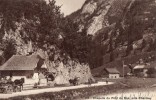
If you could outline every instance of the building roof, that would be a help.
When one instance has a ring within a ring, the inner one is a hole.
[[[119,74],[120,72],[115,68],[105,68],[106,71],[110,74]]]
[[[102,72],[103,74],[103,70],[106,68],[113,68],[115,67],[112,67],[116,65],[115,69],[120,72],[118,73],[121,75],[123,75],[123,67],[122,62],[120,63],[112,63],[114,64],[111,63],[103,65],[103,66],[92,69],[91,70],[93,76],[97,76],[101,74]],[[128,67],[124,67],[124,73],[126,76],[126,74],[131,72],[131,69],[127,66]]]
[[[10,59],[1,66],[0,65],[0,70],[34,70],[37,66],[37,64],[39,60],[40,59],[38,55],[24,56],[26,55],[13,55]]]
[[[132,69],[146,69],[151,67],[148,65],[137,65]]]
[[[132,69],[141,69],[145,68],[145,65],[137,65]]]

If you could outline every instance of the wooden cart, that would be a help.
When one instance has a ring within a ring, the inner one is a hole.
[[[3,93],[12,93],[14,91],[14,87],[13,82],[0,82],[0,92]]]

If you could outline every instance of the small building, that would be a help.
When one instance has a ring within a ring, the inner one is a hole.
[[[104,70],[102,72],[102,76],[109,78],[114,79],[120,78],[120,72],[115,68],[104,68]]]
[[[154,78],[156,78],[156,61],[151,62],[148,66],[150,68],[147,73],[149,74],[149,77]]]
[[[28,56],[22,55],[13,55],[12,57],[1,66],[0,67],[0,73],[1,77],[11,78],[12,80],[13,81],[17,79],[19,79],[24,78],[25,82],[24,84],[33,84],[39,82],[39,73],[44,73],[43,70],[44,72],[47,68],[46,65],[44,61],[44,59],[43,59],[38,55],[32,55]]]
[[[137,65],[133,68],[133,72],[135,76],[140,77],[148,77],[148,73],[147,73],[150,68],[149,66],[143,64],[141,65]]]

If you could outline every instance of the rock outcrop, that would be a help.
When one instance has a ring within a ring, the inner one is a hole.
[[[15,23],[17,27],[14,31],[10,29],[9,31],[8,29],[2,37],[2,40],[5,41],[11,40],[14,42],[15,50],[14,54],[21,55],[27,55],[36,54],[40,56],[41,58],[45,60],[47,67],[48,65],[49,72],[53,74],[55,79],[53,83],[58,84],[69,84],[69,80],[72,79],[79,77],[79,84],[83,83],[87,83],[89,79],[90,79],[94,80],[91,74],[90,69],[88,64],[82,64],[78,61],[76,61],[65,55],[66,56],[61,55],[61,50],[55,45],[50,45],[47,43],[46,43],[41,47],[37,46],[36,41],[32,41],[27,35],[29,34],[25,32],[24,26],[29,22],[33,24],[34,22],[30,20],[22,19],[22,21],[21,22],[17,22]],[[7,59],[3,59],[4,54],[4,50],[1,50],[0,55],[1,53],[0,60],[1,64],[3,64],[6,60]],[[58,39],[62,39],[64,38],[60,35],[59,34]],[[71,59],[65,63],[64,60],[67,60],[67,58]],[[34,33],[29,33],[32,34]],[[2,42],[1,44],[3,45]]]
[[[55,59],[55,61],[47,61],[46,63],[48,66],[49,72],[53,74],[55,78],[54,82],[57,84],[70,84],[69,81],[71,79],[79,78],[78,83],[79,84],[83,83],[87,83],[90,78],[93,82],[95,81],[93,77],[92,76],[89,65],[87,64],[82,63],[82,64],[75,60],[73,60],[69,58],[67,59],[69,60],[65,59],[62,58],[62,60],[58,59]]]
[[[136,54],[136,52],[140,52],[138,53],[144,52],[155,51],[156,49],[156,20],[155,16],[156,16],[155,10],[156,8],[156,4],[155,0],[86,0],[86,1],[82,8],[76,12],[75,12],[69,16],[68,17],[73,19],[75,22],[79,22],[80,24],[80,31],[84,29],[86,30],[88,34],[93,36],[93,41],[95,41],[104,47],[104,55],[103,53],[104,59],[102,60],[108,59],[104,56],[109,54],[115,57],[112,59],[114,59],[131,55]]]

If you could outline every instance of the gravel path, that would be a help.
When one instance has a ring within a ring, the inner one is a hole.
[[[20,96],[28,95],[35,94],[43,93],[48,92],[56,92],[65,90],[76,89],[87,87],[91,87],[96,86],[109,85],[114,83],[112,82],[108,82],[110,83],[106,84],[106,82],[99,82],[94,84],[93,84],[90,86],[82,84],[77,86],[63,87],[57,87],[42,89],[31,90],[27,90],[20,92],[18,92],[10,94],[0,94],[0,99],[6,99],[11,97]]]

